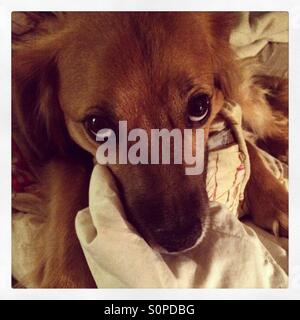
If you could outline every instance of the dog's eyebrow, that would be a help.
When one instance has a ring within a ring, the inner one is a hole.
[[[204,81],[203,77],[197,77],[192,78],[182,78],[179,80],[181,95],[183,97],[197,93],[202,92],[211,95],[213,91],[213,80],[210,85],[209,83],[208,85],[207,81],[208,80]],[[211,76],[214,73],[210,73]]]
[[[76,121],[81,122],[83,122],[89,117],[93,115],[96,116],[101,117],[105,119],[109,120],[112,122],[116,122],[116,117],[114,111],[113,113],[113,108],[109,103],[105,102],[92,106],[85,110],[84,114]]]

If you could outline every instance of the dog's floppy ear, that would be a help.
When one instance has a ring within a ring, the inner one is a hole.
[[[241,18],[241,14],[238,12],[214,12],[210,14],[210,20],[211,22],[213,35],[218,38],[229,42],[229,38],[232,31],[239,23]]]
[[[240,66],[238,60],[237,60],[233,51],[230,46],[229,41],[232,30],[240,23],[240,13],[236,12],[213,12],[209,14],[209,20],[211,28],[211,37],[210,44],[212,51],[212,58],[215,70],[215,85],[220,88],[223,93],[226,100],[239,102],[239,88],[242,82],[242,75],[240,71]]]
[[[40,162],[54,156],[68,152],[69,146],[72,145],[64,124],[63,114],[59,105],[58,95],[59,85],[59,77],[56,62],[56,58],[61,41],[61,30],[62,26],[61,17],[54,13],[45,12],[41,13],[30,13],[14,12],[12,16],[12,76],[13,130],[16,130],[21,136],[29,152],[31,160]]]

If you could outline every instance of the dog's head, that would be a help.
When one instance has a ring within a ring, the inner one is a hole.
[[[95,156],[98,145],[95,138],[98,130],[105,128],[117,129],[118,120],[127,120],[129,130],[133,128],[149,129],[203,128],[207,141],[210,124],[221,109],[225,98],[234,100],[238,81],[238,75],[228,43],[229,34],[237,19],[235,14],[229,13],[95,13],[31,13],[23,15],[22,20],[27,29],[22,31],[22,22],[13,26],[20,29],[14,34],[13,69],[13,85],[16,122],[32,147],[35,157],[40,160],[73,152],[70,146],[74,142],[82,148]],[[202,232],[202,218],[206,214],[208,202],[205,186],[205,173],[199,176],[185,175],[185,165],[124,165],[108,165],[118,183],[129,220],[148,241],[155,243],[171,252],[184,250],[194,245]],[[20,13],[15,13],[14,21]]]

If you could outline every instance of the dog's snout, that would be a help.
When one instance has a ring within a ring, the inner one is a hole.
[[[130,185],[132,188],[120,188],[123,198],[123,202],[125,206],[126,215],[129,221],[151,246],[161,251],[174,253],[187,250],[194,246],[202,233],[202,221],[205,221],[205,217],[208,209],[208,198],[205,189],[203,177],[185,176],[183,166],[152,166],[146,167],[132,167],[131,176],[135,176],[135,183]],[[122,186],[128,185],[128,179],[123,179]]]
[[[158,228],[155,230],[153,232],[157,244],[169,252],[179,252],[189,248],[193,247],[197,241],[200,237],[202,232],[202,228],[201,224],[200,219],[191,219],[190,221],[186,221],[183,225],[179,226],[172,227],[171,229],[166,227],[162,228]]]
[[[142,202],[135,202],[134,207],[140,213],[139,226],[142,227],[141,232],[154,248],[172,253],[183,251],[189,249],[195,245],[202,233],[202,228],[201,217],[206,213],[206,204],[205,200],[201,201],[196,193],[188,193],[190,194],[183,195],[173,198],[171,202],[163,198],[152,198]]]

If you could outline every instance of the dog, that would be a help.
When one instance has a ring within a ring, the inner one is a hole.
[[[12,77],[13,135],[38,180],[38,191],[43,200],[45,224],[42,234],[45,246],[36,270],[21,284],[34,283],[41,288],[90,288],[95,286],[75,232],[74,221],[77,212],[88,205],[88,184],[98,144],[94,133],[103,128],[114,128],[119,120],[127,120],[129,128],[142,128],[148,131],[152,128],[204,129],[206,144],[210,126],[226,101],[234,101],[242,106],[244,127],[255,134],[260,141],[267,141],[274,155],[286,159],[288,137],[286,116],[280,109],[287,110],[287,88],[270,78],[265,84],[262,77],[255,76],[254,68],[238,62],[229,44],[229,37],[232,30],[239,22],[239,13],[227,12],[112,12],[14,12],[13,21],[18,19],[13,28]],[[180,252],[193,246],[202,231],[201,218],[207,214],[208,198],[205,188],[205,172],[198,176],[188,176],[184,174],[185,165],[116,165],[107,165],[117,183],[128,220],[147,241],[157,244],[169,252]],[[253,143],[247,142],[251,164],[251,177],[246,189],[254,221],[262,227],[270,229],[276,220],[282,232],[287,232],[287,192],[265,167]],[[266,89],[275,91],[281,98],[271,102]],[[281,109],[273,106],[284,105]],[[194,121],[196,114],[200,120]]]

